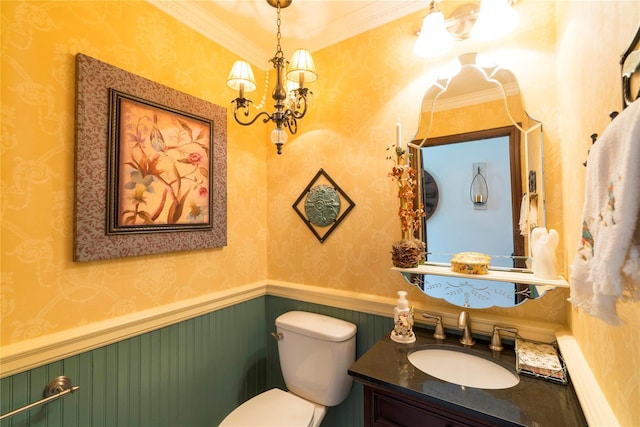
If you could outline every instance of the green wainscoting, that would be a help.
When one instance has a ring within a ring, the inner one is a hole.
[[[235,406],[270,387],[284,387],[279,365],[276,342],[269,334],[275,330],[274,320],[281,313],[292,310],[303,310],[321,313],[353,322],[358,326],[357,355],[361,355],[392,328],[392,320],[388,318],[267,295],[125,340],[0,380],[0,414],[5,413],[41,399],[45,385],[58,375],[66,375],[80,388],[77,392],[1,422],[0,427],[90,427],[94,426],[117,427],[179,427],[216,426]],[[342,404],[328,410],[323,427],[356,427],[362,425],[362,387],[355,383],[348,399]]]

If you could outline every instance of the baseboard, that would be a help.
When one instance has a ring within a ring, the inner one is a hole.
[[[587,421],[589,426],[605,426],[612,427],[620,425],[617,419],[592,372],[575,338],[568,332],[561,332],[557,334],[557,341],[561,352],[567,366],[572,383],[582,407],[583,412]]]

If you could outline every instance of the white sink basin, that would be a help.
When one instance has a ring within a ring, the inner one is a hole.
[[[408,358],[412,365],[429,375],[445,381],[463,386],[485,389],[504,389],[513,387],[519,383],[519,378],[516,373],[494,362],[472,354],[460,351],[438,348],[429,348],[409,353]]]

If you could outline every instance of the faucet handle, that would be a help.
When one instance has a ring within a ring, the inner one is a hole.
[[[435,330],[433,336],[437,339],[446,339],[446,334],[445,334],[442,322],[442,316],[438,315],[434,315],[427,313],[423,313],[422,316],[426,319],[434,319],[435,321]]]
[[[491,350],[496,351],[502,351],[504,347],[503,348],[501,339],[499,331],[503,331],[513,333],[517,335],[518,331],[516,328],[512,328],[497,326],[499,325],[494,325],[490,344],[489,346]]]

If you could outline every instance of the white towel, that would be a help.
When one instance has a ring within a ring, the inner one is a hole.
[[[521,201],[520,216],[519,222],[520,234],[523,236],[529,236],[529,224],[528,220],[529,214],[529,210],[528,195],[524,194]]]
[[[529,198],[529,194],[524,194],[522,198],[521,203],[519,225],[520,231],[520,235],[527,237],[529,237],[531,231],[538,226],[537,221],[538,216],[537,202],[537,198],[533,197]]]
[[[531,197],[529,203],[529,215],[528,219],[529,231],[531,231],[537,227],[538,227],[538,212],[537,197]]]
[[[616,301],[621,300],[640,300],[640,253],[638,236],[640,204],[640,102],[636,101],[630,105],[617,116],[594,145],[589,154],[585,190],[582,231],[577,253],[572,266],[571,279],[571,303],[591,315],[600,318],[613,326],[623,323],[616,313]]]

